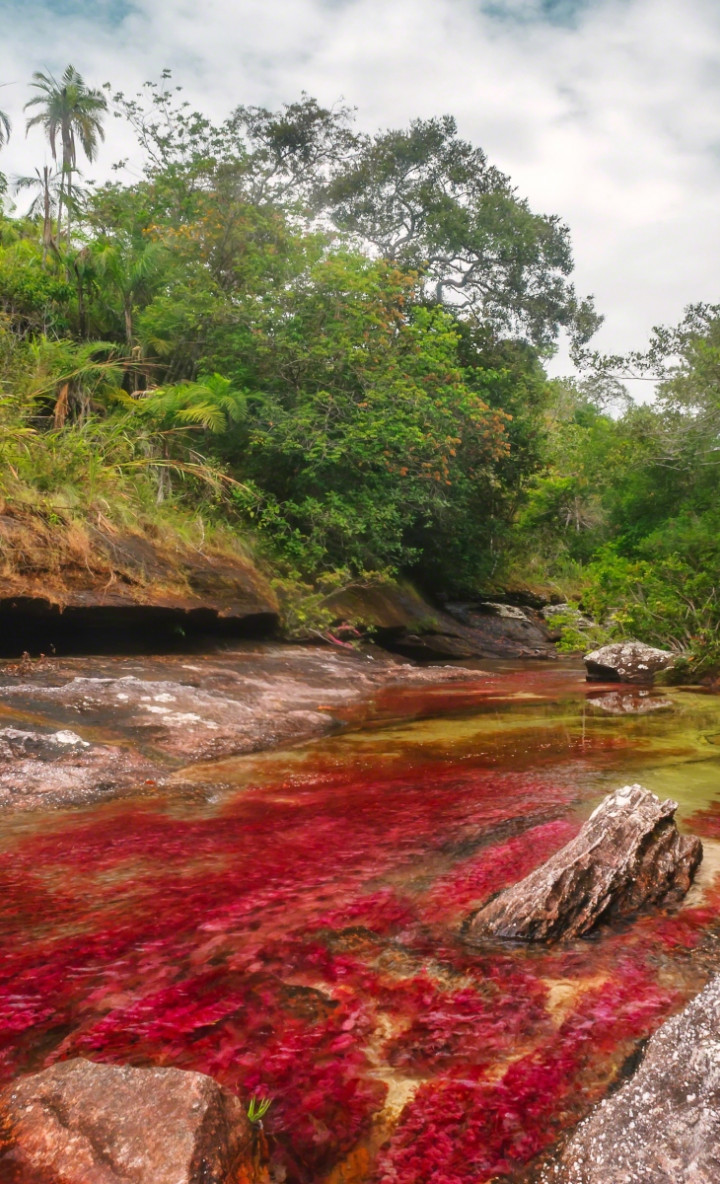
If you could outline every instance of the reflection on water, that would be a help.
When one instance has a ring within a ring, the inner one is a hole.
[[[171,1064],[209,1072],[245,1097],[253,1092],[273,1099],[267,1125],[277,1169],[291,1182],[366,1180],[412,1184],[515,1179],[607,1089],[639,1042],[701,986],[715,963],[720,839],[720,712],[717,698],[695,691],[651,692],[586,686],[573,668],[500,668],[465,685],[383,692],[353,729],[301,748],[210,763],[179,771],[172,797],[11,820],[1,848],[0,1066],[5,1079],[73,1054],[123,1062]],[[661,912],[560,949],[466,948],[461,929],[467,914],[495,892],[523,876],[571,837],[600,795],[630,780],[680,800],[680,824],[705,836],[709,854],[701,877],[681,911]]]

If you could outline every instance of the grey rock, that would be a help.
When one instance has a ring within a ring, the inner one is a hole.
[[[615,1094],[603,1101],[579,1127],[567,1144],[558,1163],[542,1171],[541,1184],[717,1184],[720,1179],[720,976],[716,976],[683,1012],[667,1021],[649,1041],[641,1065],[632,1080]]]
[[[668,651],[655,648],[638,641],[630,641],[604,646],[585,655],[584,660],[588,681],[618,681],[628,683],[650,683],[658,671],[671,668],[676,660],[676,655]]]
[[[472,940],[490,936],[525,941],[552,941],[579,937],[610,916],[629,916],[648,905],[682,900],[702,859],[702,844],[697,837],[679,835],[673,818],[678,803],[668,799],[663,802],[641,785],[626,786],[605,798],[581,829],[580,834],[527,877],[496,896],[470,919],[466,935]]]

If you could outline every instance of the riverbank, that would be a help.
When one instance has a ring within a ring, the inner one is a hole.
[[[86,803],[128,795],[154,796],[181,769],[203,761],[297,744],[382,712],[382,697],[394,690],[411,698],[413,691],[452,685],[457,691],[477,677],[477,671],[457,666],[418,666],[373,648],[358,652],[323,646],[246,643],[202,653],[158,656],[25,659],[0,663],[0,809],[21,810]],[[412,703],[407,700],[402,710],[412,713]]]

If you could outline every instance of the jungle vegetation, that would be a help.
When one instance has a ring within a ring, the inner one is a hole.
[[[29,83],[26,130],[44,137],[47,149],[31,176],[6,179],[0,227],[0,496],[7,507],[65,525],[101,515],[105,522],[225,532],[243,539],[279,578],[307,586],[379,575],[409,576],[427,591],[466,596],[513,585],[584,606],[608,637],[633,635],[683,649],[701,666],[717,658],[719,539],[720,306],[694,306],[677,329],[657,329],[648,348],[628,358],[601,358],[589,350],[599,315],[573,288],[570,232],[557,216],[537,213],[478,147],[462,139],[450,115],[368,135],[357,130],[352,110],[328,109],[306,95],[276,111],[239,106],[219,125],[189,106],[167,72],[136,97],[91,86],[69,65],[60,78],[37,72]],[[131,180],[117,161],[116,180],[98,186],[85,181],[81,168],[100,151],[108,118],[126,120],[137,146]],[[564,332],[586,378],[551,382],[543,368]],[[639,373],[657,383],[655,401],[637,406],[627,398],[622,379]],[[19,130],[0,111],[0,147]]]

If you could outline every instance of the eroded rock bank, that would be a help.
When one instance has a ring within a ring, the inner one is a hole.
[[[230,545],[191,545],[176,536],[117,530],[108,523],[46,524],[39,516],[6,512],[0,515],[0,656],[18,656],[24,651],[91,652],[100,645],[113,649],[114,637],[120,650],[131,643],[130,631],[156,646],[182,633],[203,632],[225,633],[237,636],[269,636],[280,620],[277,600],[268,582],[250,557]]]
[[[576,1131],[567,1144],[559,1163],[544,1171],[541,1184],[716,1184],[720,1177],[720,976],[716,976],[682,1013],[668,1020],[649,1040],[641,1065],[633,1078],[619,1092],[604,1100]]]
[[[589,931],[599,922],[610,918],[631,916],[647,905],[679,901],[688,890],[702,858],[702,843],[697,837],[679,835],[674,819],[677,803],[669,799],[662,801],[638,784],[625,786],[603,800],[575,838],[521,882],[500,893],[470,919],[466,935],[473,941],[487,936],[524,941],[553,941],[576,939]]]
[[[249,645],[186,657],[63,659],[6,663],[0,670],[0,808],[32,809],[47,805],[75,804],[139,791],[152,794],[178,768],[200,761],[262,750],[323,735],[339,727],[355,713],[371,712],[373,696],[385,688],[422,686],[467,681],[475,672],[456,667],[417,667],[377,652],[373,656],[308,646]]]
[[[325,604],[339,622],[353,621],[370,628],[377,642],[391,651],[419,661],[497,657],[551,659],[557,656],[542,615],[530,608],[481,599],[468,603],[446,601],[441,607],[428,601],[411,584],[387,582],[367,584],[354,584],[327,597]]]

